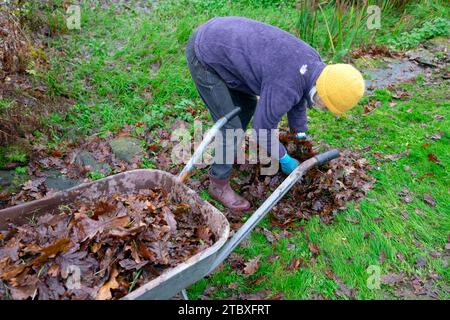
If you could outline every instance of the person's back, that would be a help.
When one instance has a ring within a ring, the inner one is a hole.
[[[270,25],[243,17],[218,17],[212,19],[198,28],[195,50],[200,61],[217,72],[230,88],[240,89],[251,94],[260,95],[262,87],[273,83],[293,89],[293,94],[297,95],[302,92],[301,88],[307,88],[312,87],[317,77],[325,66],[316,50],[304,42],[285,31]]]

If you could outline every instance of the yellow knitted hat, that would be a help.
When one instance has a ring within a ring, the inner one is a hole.
[[[332,64],[325,67],[316,82],[317,93],[328,109],[335,114],[340,115],[354,107],[363,95],[365,90],[365,85],[364,80],[360,72],[352,66],[348,64]]]

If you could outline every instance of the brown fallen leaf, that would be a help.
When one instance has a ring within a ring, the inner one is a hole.
[[[39,281],[39,278],[35,275],[26,275],[22,281],[20,286],[12,286],[10,289],[12,298],[15,300],[24,300],[30,297],[33,297],[36,293],[37,285]]]
[[[58,254],[64,252],[69,248],[70,241],[71,240],[67,238],[63,238],[56,241],[56,242],[49,246],[42,249],[41,250],[41,255],[32,261],[32,265],[37,265]]]
[[[6,258],[12,259],[10,260],[14,262],[17,261],[19,258],[19,242],[21,241],[10,241],[9,243],[2,248],[0,246],[0,260]]]
[[[148,263],[148,261],[143,261],[139,263],[136,263],[134,260],[130,259],[124,259],[119,262],[119,265],[126,270],[140,269]]]
[[[435,154],[431,153],[428,154],[428,159],[429,161],[437,164],[441,164],[440,160],[439,160]]]
[[[435,252],[434,250],[430,252],[429,255],[434,258],[437,259],[437,258],[441,258],[442,256],[442,254],[440,252],[436,251]]]
[[[301,257],[299,258],[293,257],[287,269],[290,271],[294,271],[299,269],[300,267],[304,266],[305,263],[303,258]]]
[[[279,292],[275,294],[271,294],[266,297],[266,300],[284,300],[285,298],[283,293]]]
[[[102,243],[96,243],[98,242],[94,243],[91,247],[91,251],[94,253],[98,252],[102,246]]]
[[[403,281],[404,276],[402,273],[398,274],[394,273],[389,273],[391,274],[382,275],[381,278],[381,282],[385,284],[395,284],[400,282]]]
[[[355,288],[351,288],[344,283],[340,278],[336,277],[335,278],[336,283],[337,281],[338,287],[335,291],[336,295],[343,298],[348,298],[355,299],[356,294],[356,290]]]
[[[425,194],[424,197],[424,202],[429,205],[433,207],[437,206],[436,205],[436,200],[429,194]]]
[[[144,222],[140,222],[139,224],[131,228],[125,228],[120,226],[115,228],[108,231],[107,234],[114,237],[123,238],[121,239],[128,237],[133,236],[140,233],[145,230],[147,226]]]
[[[109,300],[112,298],[111,289],[115,289],[119,288],[119,283],[116,279],[119,274],[119,273],[117,269],[113,267],[111,271],[111,273],[109,279],[99,290],[96,297],[96,300]]]
[[[279,259],[279,256],[277,255],[271,255],[267,257],[266,260],[269,264],[270,263],[274,262]]]
[[[247,293],[243,292],[239,293],[239,298],[243,300],[265,300],[270,293],[270,291],[268,290],[262,290],[252,293]]]
[[[244,268],[245,267],[245,263],[242,255],[234,252],[232,252],[227,259],[228,262],[230,263],[231,267],[237,271],[241,272]]]
[[[401,200],[406,203],[411,203],[413,200],[414,199],[410,196],[406,196],[401,199]]]
[[[143,242],[140,242],[138,251],[141,256],[147,260],[153,262],[156,260],[156,256],[153,252],[149,250]]]
[[[97,220],[99,216],[109,213],[116,209],[116,206],[113,204],[109,202],[104,200],[100,200],[97,204],[94,210],[94,215],[93,213],[92,219]]]
[[[272,244],[277,240],[276,236],[271,231],[266,228],[262,228],[262,232],[264,235],[267,241]]]
[[[22,265],[14,265],[6,269],[3,269],[1,274],[0,272],[0,279],[7,280],[15,277],[25,271],[28,266],[24,264],[20,264]]]
[[[383,251],[381,251],[379,257],[379,262],[380,264],[384,264],[385,260],[385,252]]]
[[[332,279],[336,278],[335,277],[334,273],[329,269],[325,270],[324,272],[327,277],[327,278]]]
[[[430,136],[431,139],[436,141],[441,139],[444,134],[444,131],[439,132],[435,133]]]
[[[176,215],[179,215],[185,213],[191,209],[190,205],[186,203],[182,203],[178,205],[177,205],[174,211],[175,216]]]
[[[204,241],[208,241],[210,239],[211,235],[211,230],[206,225],[202,225],[197,228],[195,234],[198,238]]]
[[[403,190],[398,193],[398,194],[400,197],[401,201],[405,202],[406,203],[410,203],[414,201],[413,194],[411,191],[406,188],[403,189]]]
[[[308,245],[309,250],[314,254],[312,255],[318,255],[320,252],[320,248],[315,244],[310,242]]]
[[[80,227],[84,233],[84,238],[80,241],[82,242],[88,239],[94,238],[98,233],[102,233],[106,230],[110,230],[115,228],[124,227],[129,223],[130,218],[127,216],[123,216],[121,217],[117,217],[109,218],[103,221],[99,221],[87,218],[83,218],[79,223]]]
[[[359,219],[357,217],[353,217],[347,216],[346,215],[345,220],[354,224],[358,224],[359,223]]]
[[[407,150],[403,152],[398,154],[385,155],[384,158],[386,160],[395,161],[401,158],[409,155],[410,154],[410,150]]]
[[[244,274],[248,276],[253,275],[259,268],[259,264],[261,256],[262,255],[259,255],[257,256],[245,263],[245,266],[243,270]]]
[[[169,249],[167,243],[162,241],[156,241],[149,246],[150,250],[156,255],[156,261],[160,264],[165,265],[169,264]]]
[[[395,254],[397,255],[396,256],[399,261],[405,261],[405,258],[403,254],[399,252]]]
[[[427,260],[425,256],[420,256],[422,257],[417,258],[415,265],[415,266],[419,268],[425,266],[427,262]]]
[[[258,277],[249,281],[248,282],[249,285],[256,286],[265,281],[266,281],[267,278],[265,276],[262,276]]]
[[[163,207],[163,211],[164,219],[169,227],[170,227],[170,232],[174,233],[177,229],[177,223],[174,215],[171,210],[166,207]]]
[[[237,288],[238,286],[234,281],[232,284],[231,282],[228,286],[229,289],[233,290]]]

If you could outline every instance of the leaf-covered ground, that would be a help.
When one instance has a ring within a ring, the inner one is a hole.
[[[406,83],[394,83],[391,87],[372,90],[354,110],[340,118],[313,110],[309,114],[309,134],[316,145],[336,148],[355,155],[353,165],[362,159],[368,160],[369,175],[377,181],[360,202],[350,202],[333,217],[333,223],[327,224],[313,211],[327,203],[310,203],[308,219],[294,219],[283,224],[280,205],[272,212],[216,273],[187,289],[190,298],[357,299],[391,298],[404,299],[448,299],[450,231],[449,181],[449,141],[448,48],[434,51],[432,65],[415,60],[421,67],[420,72]],[[82,29],[53,38],[49,44],[50,70],[36,76],[36,80],[44,80],[52,94],[69,98],[75,102],[68,113],[56,113],[46,119],[51,134],[36,132],[30,138],[38,159],[53,157],[50,162],[40,163],[32,156],[28,159],[12,149],[5,149],[9,156],[0,159],[4,163],[14,162],[18,177],[29,171],[33,175],[46,174],[45,166],[67,169],[67,174],[77,174],[83,179],[102,177],[92,173],[92,168],[73,166],[70,154],[78,148],[93,151],[95,159],[109,163],[110,174],[135,167],[159,168],[176,173],[179,169],[169,161],[167,141],[175,121],[181,119],[191,124],[196,119],[210,121],[209,115],[197,94],[188,72],[184,57],[184,44],[195,26],[215,15],[241,15],[267,22],[295,33],[297,14],[291,7],[255,6],[246,2],[192,1],[162,1],[152,10],[141,10],[111,6],[96,8],[93,4],[83,6]],[[406,20],[416,27],[430,14],[448,16],[448,7],[430,8],[419,4],[406,12],[407,19],[387,15],[383,21],[384,28],[373,38],[375,43],[385,43],[400,32]],[[125,125],[127,134],[140,140],[146,154],[137,162],[123,162],[111,156],[109,146],[103,141],[113,139]],[[372,51],[363,49],[353,55],[371,68],[387,64],[381,56],[391,54],[375,47]],[[210,198],[205,189],[205,170],[201,169],[188,183],[206,199],[222,210],[222,206]],[[236,173],[232,182],[234,186],[242,185],[244,177]],[[247,217],[233,217],[233,228],[237,228]],[[37,192],[47,192],[44,185],[38,185]],[[21,190],[35,185],[20,185]],[[296,208],[305,204],[289,204]],[[82,136],[87,145],[79,141]]]

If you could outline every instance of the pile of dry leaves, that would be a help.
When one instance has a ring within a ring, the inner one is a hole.
[[[350,53],[350,57],[354,59],[360,58],[363,57],[391,57],[389,58],[397,57],[401,57],[403,53],[395,51],[394,51],[386,45],[368,44],[359,47],[355,49]]]
[[[353,151],[343,150],[340,157],[321,167],[311,169],[291,190],[285,197],[273,210],[273,216],[283,225],[287,225],[300,218],[307,219],[314,215],[319,215],[324,223],[332,222],[338,210],[345,209],[347,201],[361,200],[373,186],[375,179],[366,173],[370,168],[369,162]],[[235,189],[240,190],[246,198],[251,202],[255,208],[260,205],[277,186],[286,178],[282,173],[272,176],[259,176],[259,166],[241,165],[239,172],[248,175],[243,179],[234,179],[239,182]],[[305,160],[315,155],[311,142],[299,140],[287,134],[282,134],[280,138],[290,154],[301,161]]]
[[[153,190],[147,189],[136,194],[124,195],[112,195],[110,199],[101,199],[95,203],[77,203],[72,205],[60,206],[58,214],[46,213],[28,224],[20,226],[11,225],[8,231],[0,231],[0,299],[99,299],[118,299],[159,275],[163,270],[177,265],[213,244],[214,236],[199,214],[193,211],[189,205],[175,201],[171,195],[161,190]]]

